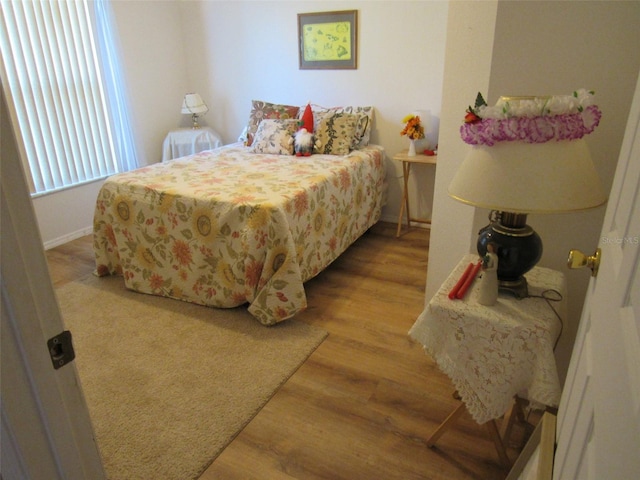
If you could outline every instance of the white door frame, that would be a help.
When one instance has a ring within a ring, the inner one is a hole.
[[[4,91],[0,88],[1,100],[0,104],[1,210],[0,216],[2,237],[0,267],[1,299],[1,473],[3,480],[40,479],[104,479],[105,475],[85,400],[74,362],[55,370],[47,346],[47,340],[63,331],[64,326],[51,280],[43,247],[9,117]]]

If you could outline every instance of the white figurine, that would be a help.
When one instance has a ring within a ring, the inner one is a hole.
[[[498,280],[497,275],[498,261],[498,257],[496,253],[496,245],[490,242],[487,246],[487,251],[483,259],[483,272],[480,283],[478,298],[478,303],[487,306],[491,306],[496,303],[498,296]]]

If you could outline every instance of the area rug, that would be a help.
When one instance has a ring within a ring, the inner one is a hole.
[[[76,354],[75,362],[89,409],[107,477],[111,480],[196,479],[327,336],[325,331],[292,319],[272,327],[264,327],[242,307],[231,309],[216,309],[128,291],[121,277],[95,277],[91,275],[56,290],[66,328],[71,331]]]

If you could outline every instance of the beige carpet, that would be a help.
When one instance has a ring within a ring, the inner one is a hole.
[[[293,319],[272,327],[265,327],[247,313],[246,308],[215,309],[127,291],[121,277],[90,277],[68,284],[56,290],[66,326],[72,332],[76,355],[75,363],[80,375],[108,478],[112,480],[196,479],[326,337],[326,332]]]

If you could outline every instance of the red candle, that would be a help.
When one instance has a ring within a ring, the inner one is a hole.
[[[464,271],[462,275],[458,281],[449,293],[448,296],[449,299],[455,299],[458,292],[471,272],[473,267],[473,263],[469,263],[469,264]]]
[[[482,261],[478,261],[476,265],[473,268],[470,275],[468,275],[464,283],[457,293],[455,298],[462,299],[466,293],[469,287],[477,275],[482,265]]]

